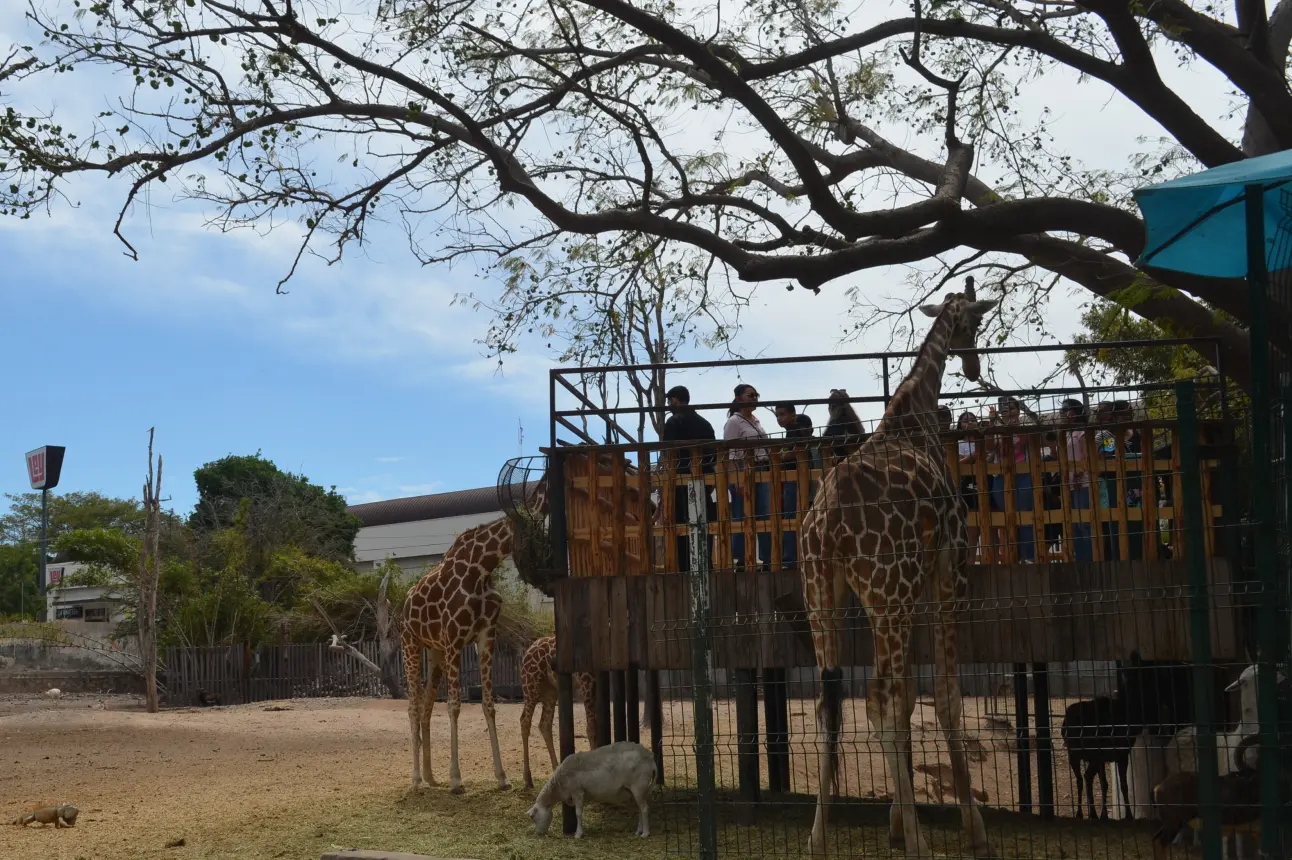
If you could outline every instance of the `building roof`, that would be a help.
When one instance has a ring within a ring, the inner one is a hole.
[[[502,511],[498,486],[489,486],[480,488],[386,500],[349,506],[347,511],[360,519],[364,527],[438,519]]]

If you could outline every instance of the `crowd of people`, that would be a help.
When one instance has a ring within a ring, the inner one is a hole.
[[[1116,458],[1119,448],[1127,461],[1140,458],[1143,444],[1139,429],[1129,428],[1115,432],[1110,425],[1124,425],[1135,417],[1130,402],[1119,400],[1100,402],[1092,413],[1081,400],[1065,399],[1056,418],[1043,419],[1014,397],[1003,394],[984,416],[965,410],[956,420],[946,405],[938,408],[938,426],[945,431],[958,430],[959,488],[968,510],[978,511],[983,494],[977,473],[979,462],[1002,465],[1012,460],[1013,510],[1023,513],[1034,511],[1036,496],[1029,459],[1035,451],[1046,465],[1040,470],[1044,509],[1060,510],[1066,492],[1071,511],[1090,510],[1092,491],[1097,492],[1101,509],[1141,505],[1142,477],[1133,467],[1125,469],[1125,499],[1117,492],[1116,467],[1091,474],[1091,464]],[[737,384],[722,430],[723,441],[747,441],[726,451],[735,478],[727,487],[731,523],[743,523],[751,507],[755,520],[769,519],[772,482],[754,477],[752,499],[747,498],[749,483],[740,477],[747,469],[762,474],[771,469],[772,448],[757,445],[757,440],[773,438],[758,417],[760,394],[752,383]],[[813,468],[821,467],[822,450],[842,458],[859,448],[868,435],[845,389],[834,389],[828,399],[829,421],[820,434],[821,444],[805,447]],[[670,414],[660,435],[663,442],[716,442],[715,427],[692,407],[689,389],[678,384],[665,394]],[[773,409],[780,437],[791,440],[818,438],[812,419],[789,402],[777,402]],[[1074,522],[1070,524],[1073,560],[1088,561],[1095,559],[1091,522]],[[991,512],[1006,512],[1006,474],[988,474],[985,497]],[[1015,537],[1017,560],[1031,564],[1038,556],[1033,525],[1019,525]],[[1118,559],[1120,544],[1119,523],[1100,523],[1103,559]],[[783,480],[781,513],[793,517],[800,504],[798,480]],[[1128,550],[1131,561],[1142,557],[1143,520],[1128,522]],[[682,485],[674,488],[674,523],[688,523],[689,489]],[[797,537],[792,530],[782,533],[782,565],[792,567],[797,561]],[[1039,443],[1029,442],[1038,433],[983,433],[984,428],[1045,424]],[[731,551],[735,566],[743,569],[746,551],[744,530],[732,528]],[[767,567],[772,555],[772,534],[758,531],[756,557],[760,566]],[[1042,540],[1056,552],[1066,526],[1046,523]],[[690,449],[678,448],[672,468],[681,473],[692,470]],[[971,558],[980,556],[984,541],[979,528],[969,528]],[[712,523],[719,515],[712,490],[704,501],[706,519]],[[688,542],[679,537],[679,567],[688,568]],[[716,454],[702,457],[701,474],[714,474]],[[1059,444],[1065,445],[1068,475],[1059,474]],[[992,544],[1001,548],[1009,541],[1004,529],[997,527]],[[798,456],[795,450],[786,450],[780,455],[790,462]]]

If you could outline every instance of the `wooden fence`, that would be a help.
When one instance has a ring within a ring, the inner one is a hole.
[[[326,643],[251,646],[237,645],[163,649],[159,678],[168,705],[196,705],[199,689],[218,696],[223,705],[296,698],[356,696],[385,697],[389,695],[379,676],[350,656],[330,649]],[[495,696],[498,700],[521,699],[521,654],[498,649],[495,654],[493,669]],[[479,700],[480,672],[474,644],[463,653],[461,670],[466,700]],[[370,661],[379,662],[377,642],[362,642],[356,646]],[[443,683],[438,694],[442,700],[445,691]]]

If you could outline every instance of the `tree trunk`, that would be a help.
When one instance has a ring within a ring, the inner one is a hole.
[[[157,681],[157,642],[156,611],[160,564],[159,547],[160,521],[160,492],[162,472],[162,457],[157,457],[155,474],[153,466],[153,442],[154,428],[150,428],[148,452],[148,477],[143,489],[143,499],[146,518],[141,557],[138,616],[139,639],[148,713],[156,713],[159,708]]]
[[[390,574],[388,570],[380,584],[376,612],[380,665],[382,681],[394,699],[406,699],[407,695],[404,680],[400,671],[400,663],[402,656],[398,618],[392,610],[387,594]]]

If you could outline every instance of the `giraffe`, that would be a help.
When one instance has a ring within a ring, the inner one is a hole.
[[[436,785],[431,764],[429,726],[440,681],[447,680],[447,703],[450,719],[450,792],[462,794],[458,749],[458,719],[461,707],[460,667],[461,653],[469,643],[476,642],[481,683],[481,702],[489,736],[494,770],[499,790],[510,789],[502,764],[496,728],[492,672],[493,652],[502,600],[493,585],[493,572],[512,551],[514,535],[513,514],[504,514],[494,520],[469,528],[457,536],[439,563],[420,578],[409,591],[402,608],[400,637],[408,692],[408,714],[412,744],[412,789],[419,790],[424,774],[427,785]],[[522,505],[541,518],[550,513],[546,473],[527,494]],[[634,483],[630,483],[625,492],[626,511],[632,511],[641,496]],[[421,682],[424,650],[430,658],[427,684]],[[606,469],[612,462],[608,454],[598,455],[598,471]],[[625,459],[621,464],[630,475],[636,471]]]
[[[890,843],[914,857],[932,856],[917,821],[911,766],[910,718],[916,701],[908,656],[915,603],[924,592],[937,607],[934,632],[936,713],[948,741],[956,796],[975,857],[990,857],[984,824],[974,800],[962,726],[962,702],[957,673],[955,620],[967,595],[967,518],[939,440],[936,409],[948,350],[961,350],[964,377],[977,382],[981,370],[974,346],[983,315],[997,303],[975,298],[971,276],[963,293],[950,293],[941,305],[924,305],[919,310],[935,320],[908,374],[895,391],[876,430],[859,449],[826,474],[802,525],[804,548],[803,590],[823,690],[817,704],[820,759],[818,797],[809,850],[824,852],[829,787],[835,782],[842,713],[838,636],[831,622],[852,589],[866,609],[874,635],[874,674],[866,706],[868,721],[882,748],[895,793],[889,819]]]
[[[461,707],[460,668],[462,650],[472,642],[476,642],[481,686],[481,701],[490,741],[495,776],[500,790],[510,789],[503,767],[496,730],[492,672],[493,651],[502,599],[493,586],[493,572],[512,550],[512,523],[506,515],[464,531],[456,538],[439,564],[426,573],[410,590],[404,604],[401,640],[408,691],[408,712],[412,745],[412,788],[418,790],[424,771],[427,784],[436,785],[431,764],[429,726],[441,677],[447,680],[447,703],[450,720],[450,791],[456,795],[462,792],[458,752],[458,719]],[[422,661],[424,648],[430,661],[427,683],[422,682]]]
[[[553,770],[558,766],[552,733],[553,715],[558,693],[554,667],[556,640],[554,635],[535,640],[524,653],[521,672],[524,704],[521,716],[521,728],[524,763],[524,787],[533,788],[529,752],[529,740],[534,710],[540,703],[542,707],[539,723],[539,729],[544,738]],[[586,734],[590,749],[597,746],[597,726],[595,700],[596,690],[594,676],[590,673],[574,673],[574,680],[582,695],[586,720]]]

